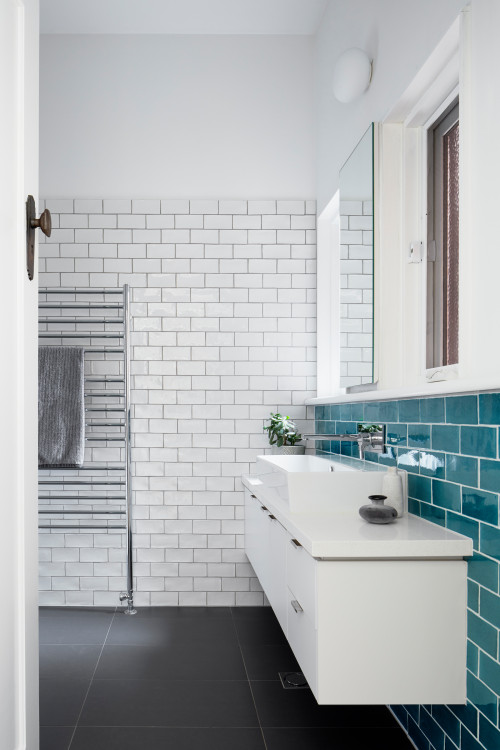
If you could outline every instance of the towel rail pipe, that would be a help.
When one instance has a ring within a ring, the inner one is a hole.
[[[92,318],[89,314],[89,318],[57,318],[59,317],[51,318],[38,318],[38,322],[48,326],[57,323],[69,323],[80,326],[86,323],[98,323],[107,325],[109,323],[116,323],[116,325],[123,325],[123,318]]]
[[[124,613],[131,615],[136,613],[133,602],[133,573],[132,550],[131,514],[132,502],[131,479],[131,423],[130,402],[131,398],[130,381],[130,328],[129,305],[129,286],[125,284],[123,288],[124,294],[124,346],[125,350],[124,363],[124,370],[126,397],[125,431],[127,438],[125,449],[125,457],[126,467],[125,474],[126,514],[127,537],[126,541],[127,549],[127,591],[120,594],[120,600],[126,602],[127,608]]]
[[[115,471],[123,471],[126,466],[121,464],[107,465],[103,465],[99,463],[89,465],[93,462],[87,462],[87,464],[78,468],[77,467],[51,466],[40,466],[39,468],[40,470],[63,471],[70,470],[79,471],[90,471],[95,472],[112,470]]]
[[[85,377],[85,382],[96,383],[124,383],[124,378],[120,377],[106,376],[101,378],[99,377]]]
[[[90,487],[94,485],[121,486],[125,486],[125,480],[92,480],[88,481],[75,479],[67,476],[57,477],[54,476],[46,480],[39,480],[38,484],[44,486],[66,484],[74,486],[78,485]]]
[[[111,501],[115,500],[120,501],[126,500],[124,495],[115,496],[103,495],[48,495],[46,496],[39,496],[39,501],[47,502],[50,500],[86,500],[94,502],[96,501],[107,500]]]
[[[123,339],[123,333],[104,333],[93,331],[89,331],[85,333],[78,333],[75,331],[43,331],[37,335],[39,339],[118,339]]]
[[[39,303],[39,309],[48,310],[46,309],[83,310],[106,309],[123,310],[123,305],[115,303],[95,303],[91,302],[87,303],[81,302],[55,302],[52,303],[48,302],[43,302]]]
[[[104,406],[100,407],[94,406],[96,407],[89,407],[85,406],[85,412],[121,412],[123,413],[125,410],[125,408],[116,406],[117,407],[108,407]]]
[[[38,291],[39,294],[82,294],[109,295],[124,294],[124,288],[109,289],[103,288],[66,288],[62,287],[60,288],[40,288]]]
[[[101,348],[97,347],[93,348],[87,347],[84,350],[85,353],[117,354],[124,354],[124,348]]]
[[[109,397],[116,398],[124,398],[125,394],[122,392],[112,392],[96,393],[92,391],[85,391],[85,397],[100,398],[105,398]]]
[[[37,528],[42,529],[63,530],[70,529],[96,529],[100,530],[117,529],[126,530],[127,528],[126,524],[120,525],[114,525],[108,524],[104,525],[72,524],[63,525],[45,524],[39,524]]]
[[[50,516],[55,515],[86,516],[120,516],[124,514],[125,510],[74,510],[62,509],[58,510],[54,509],[47,510],[39,508],[38,512],[42,515]]]
[[[110,437],[98,436],[96,437],[86,437],[86,442],[121,442],[125,441],[126,438],[124,436],[120,437]]]

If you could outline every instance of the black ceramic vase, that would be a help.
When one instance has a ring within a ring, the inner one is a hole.
[[[393,522],[397,517],[397,510],[391,506],[385,505],[384,502],[387,499],[385,495],[372,495],[367,498],[372,502],[368,505],[364,505],[359,508],[359,513],[363,519],[370,523],[379,524],[384,524]]]

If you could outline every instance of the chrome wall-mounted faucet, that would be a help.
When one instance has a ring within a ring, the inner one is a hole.
[[[383,453],[385,444],[385,425],[369,425],[370,429],[367,429],[368,425],[364,424],[358,424],[358,433],[332,434],[306,434],[302,436],[304,440],[318,441],[325,440],[335,440],[353,442],[357,442],[359,450],[359,459],[364,460],[366,451]]]

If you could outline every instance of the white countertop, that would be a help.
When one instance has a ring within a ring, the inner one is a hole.
[[[404,516],[389,524],[370,524],[359,517],[358,508],[353,508],[352,512],[344,510],[329,514],[323,513],[291,513],[286,502],[277,499],[271,503],[266,499],[265,504],[268,509],[314,558],[344,559],[375,558],[379,559],[410,558],[459,558],[472,555],[473,545],[470,538],[410,514]],[[247,474],[242,479],[245,486],[258,497],[261,481]]]

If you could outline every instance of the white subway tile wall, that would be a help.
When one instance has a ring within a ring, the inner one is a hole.
[[[341,223],[340,234],[341,238],[340,283],[340,337],[340,386],[345,387],[371,382],[373,362],[373,207],[372,201],[361,200],[340,202]]]
[[[43,287],[111,287],[131,285],[132,346],[133,520],[136,600],[137,605],[263,605],[265,597],[243,550],[243,496],[240,478],[267,447],[262,425],[271,411],[282,411],[297,420],[301,430],[313,429],[313,412],[303,404],[316,391],[316,202],[269,200],[47,199],[43,204],[52,211],[53,235],[40,243],[39,284]],[[118,592],[124,588],[124,534],[48,532],[40,534],[40,603],[46,605],[116,605]]]

